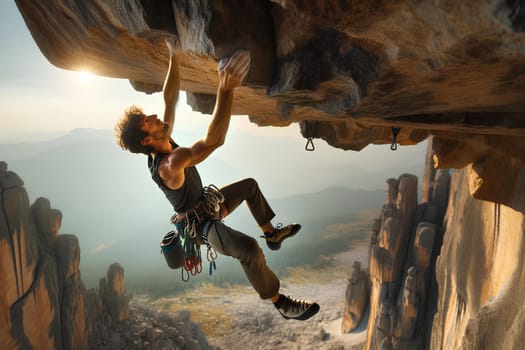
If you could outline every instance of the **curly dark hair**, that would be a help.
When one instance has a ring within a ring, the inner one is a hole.
[[[141,140],[148,135],[148,134],[140,129],[143,119],[145,115],[142,109],[136,106],[132,106],[125,110],[125,114],[117,124],[115,128],[115,135],[117,143],[122,149],[127,150],[133,153],[140,153],[148,155],[154,150],[150,145],[145,146],[141,144]]]

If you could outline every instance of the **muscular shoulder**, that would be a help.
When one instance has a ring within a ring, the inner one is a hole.
[[[187,148],[182,147],[178,147],[166,156],[160,161],[158,169],[159,175],[167,187],[173,189],[177,189],[181,187],[184,181],[184,170],[187,166],[191,153]]]

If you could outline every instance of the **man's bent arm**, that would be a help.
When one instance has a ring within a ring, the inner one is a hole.
[[[169,127],[166,132],[166,136],[170,136],[173,129],[175,116],[175,108],[179,98],[180,80],[178,62],[176,54],[176,39],[170,37],[166,39],[166,43],[170,52],[170,58],[168,70],[163,87],[163,95],[165,104],[165,108],[163,121],[168,124]]]

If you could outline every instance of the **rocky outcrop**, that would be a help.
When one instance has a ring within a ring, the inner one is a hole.
[[[107,313],[98,320],[89,340],[90,348],[100,350],[126,350],[130,349],[139,350],[163,350],[180,349],[203,350],[214,350],[213,346],[209,345],[200,327],[192,322],[189,311],[185,310],[174,313],[163,313],[152,310],[149,299],[139,295],[131,300],[129,306],[129,318],[118,321],[114,319]]]
[[[345,293],[345,305],[343,313],[343,318],[341,328],[342,333],[348,333],[358,327],[362,320],[365,310],[368,305],[369,297],[369,279],[367,271],[362,269],[359,261],[353,261],[352,270]]]
[[[169,316],[148,312],[145,306],[129,311],[129,296],[125,294],[123,268],[117,263],[110,265],[106,277],[102,279],[100,290],[86,290],[80,276],[80,251],[77,236],[59,233],[62,217],[60,211],[51,208],[49,200],[39,197],[30,207],[23,181],[13,172],[9,171],[6,162],[0,162],[0,343],[3,349],[53,349],[57,350],[76,349],[170,349],[174,348],[197,349],[211,349],[201,331],[191,320],[187,312]]]
[[[525,139],[490,135],[478,135],[465,138],[461,137],[453,138],[449,137],[445,138],[434,137],[432,143],[434,165],[438,168],[453,168],[460,169],[466,167],[468,174],[469,193],[475,198],[500,204],[522,212],[525,210],[524,196],[523,173],[525,149]],[[523,92],[525,98],[525,88]]]
[[[369,262],[371,291],[370,296],[370,313],[366,349],[421,349],[428,345],[433,311],[431,305],[435,305],[435,288],[430,288],[433,280],[433,268],[437,252],[441,243],[443,221],[448,197],[449,183],[449,171],[429,169],[425,177],[428,181],[424,194],[425,202],[417,204],[417,177],[405,174],[396,179],[387,180],[387,197],[380,216],[372,225]]]
[[[7,170],[7,164],[2,162],[0,169],[1,210],[0,215],[0,277],[1,281],[0,298],[1,316],[0,341],[5,349],[27,349],[31,348],[52,349],[87,349],[86,316],[84,294],[84,287],[80,279],[79,264],[79,247],[77,237],[70,235],[59,235],[61,220],[60,212],[51,208],[48,200],[40,197],[30,208],[27,194],[23,186],[23,181],[14,173]]]
[[[108,310],[112,318],[120,321],[128,318],[128,311],[129,297],[125,295],[124,280],[124,270],[120,264],[114,263],[108,268],[107,277],[101,278],[99,285],[99,290],[100,296],[106,310]]]
[[[523,266],[525,259],[525,211],[501,204],[477,199],[470,196],[471,189],[469,179],[471,175],[469,169],[464,169],[453,174],[443,244],[436,266],[436,278],[439,291],[436,313],[433,324],[431,349],[521,349],[525,341],[525,273]],[[525,184],[525,167],[518,168],[517,183]],[[524,205],[525,199],[523,190],[515,194],[519,204]]]
[[[101,75],[128,79],[136,89],[150,93],[161,90],[169,55],[162,39],[167,35],[177,36],[183,51],[180,55],[181,85],[194,109],[207,113],[212,111],[217,85],[216,61],[240,48],[251,49],[252,65],[245,87],[237,90],[234,113],[250,115],[250,120],[259,125],[283,126],[299,121],[304,138],[322,138],[335,147],[359,151],[369,144],[414,144],[433,134],[443,147],[435,152],[437,165],[446,168],[471,165],[471,191],[476,197],[508,205],[517,168],[516,161],[524,162],[525,108],[525,24],[523,0],[467,0],[463,1],[403,0],[388,1],[340,0],[319,1],[315,0],[213,0],[156,2],[147,0],[111,1],[94,0],[87,2],[56,0],[43,2],[16,0],[17,4],[38,46],[51,63],[61,68],[74,70],[87,69]],[[495,166],[505,168],[509,179],[501,189],[490,169]],[[393,127],[401,129],[394,138]],[[456,165],[446,165],[449,160],[454,160]]]
[[[397,228],[399,221],[399,205],[416,194],[408,192],[400,196],[400,180],[388,179],[387,199],[380,218],[372,224],[370,256],[371,300],[367,345],[368,349],[519,349],[525,340],[524,298],[525,278],[521,268],[524,262],[525,206],[525,166],[517,164],[514,186],[506,205],[477,199],[472,196],[472,169],[468,167],[449,176],[448,170],[435,169],[431,166],[436,146],[431,144],[428,152],[423,186],[422,201],[414,211],[411,234],[403,240],[408,250],[402,251],[395,238],[404,232]],[[403,274],[399,277],[395,272],[397,264],[403,265]],[[501,184],[499,196],[504,197],[503,188],[509,184]],[[506,177],[500,176],[497,181],[504,182]],[[494,175],[501,167],[490,170]]]

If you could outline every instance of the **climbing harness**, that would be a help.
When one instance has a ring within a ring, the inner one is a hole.
[[[393,151],[397,150],[397,137],[400,131],[400,128],[394,127],[391,128],[392,134],[392,141],[390,149]]]
[[[175,213],[170,220],[175,225],[175,230],[168,233],[161,242],[161,253],[164,255],[169,267],[174,269],[181,268],[181,277],[184,282],[188,282],[190,275],[194,276],[202,272],[202,259],[200,247],[200,242],[201,241],[205,243],[207,247],[207,252],[206,257],[210,265],[209,270],[210,276],[216,268],[217,253],[209,244],[207,240],[208,231],[212,222],[216,220],[220,220],[220,203],[224,202],[224,197],[216,186],[212,185],[203,188],[203,198],[193,209],[181,214]],[[200,241],[198,234],[200,232]]]
[[[314,136],[315,138],[318,122],[317,120],[315,121],[313,133],[310,135],[308,132],[308,125],[309,121],[307,120],[305,120],[305,132],[307,139],[306,145],[305,146],[305,150],[308,151],[313,151],[316,149],[315,148],[313,141]]]

